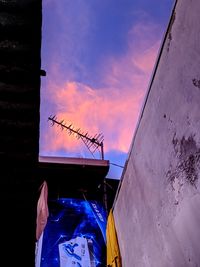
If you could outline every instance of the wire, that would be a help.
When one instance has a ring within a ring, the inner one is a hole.
[[[123,168],[125,167],[111,162],[109,163],[112,165],[114,165],[121,168]]]

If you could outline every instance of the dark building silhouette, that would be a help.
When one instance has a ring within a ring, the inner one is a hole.
[[[84,158],[75,158],[53,157],[44,157],[40,156],[39,159],[38,177],[41,177],[47,181],[48,187],[48,197],[52,199],[61,198],[72,198],[85,199],[89,200],[94,199],[99,201],[107,205],[105,193],[106,193],[104,185],[105,178],[108,172],[109,168],[109,160],[103,160]]]
[[[42,5],[42,0],[1,0],[0,3],[0,151],[1,173],[0,185],[1,211],[1,253],[4,266],[34,266],[35,234],[35,221],[37,194],[38,187],[41,181],[37,175],[37,171],[39,148],[39,117],[40,95],[40,75],[44,73],[40,72],[41,61],[40,57],[41,39]]]

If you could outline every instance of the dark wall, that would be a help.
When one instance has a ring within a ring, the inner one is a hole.
[[[41,40],[42,8],[42,0],[0,0],[0,158],[1,174],[0,183],[1,227],[2,232],[1,237],[1,244],[3,248],[1,251],[6,266],[34,266],[36,201],[38,196],[38,186],[40,183],[36,175],[38,161],[39,147],[39,117],[40,95],[40,74],[41,60],[40,56]]]

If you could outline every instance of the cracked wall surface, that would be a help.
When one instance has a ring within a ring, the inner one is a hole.
[[[199,21],[200,7],[200,0],[178,0],[175,4],[169,25],[166,33],[152,80],[136,131],[133,140],[126,166],[114,205],[114,215],[123,265],[125,267],[177,267],[200,266],[200,153],[200,114],[199,110],[200,104],[200,33],[200,25]]]

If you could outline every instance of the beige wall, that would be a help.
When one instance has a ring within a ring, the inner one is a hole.
[[[121,186],[114,207],[114,215],[122,258],[123,267],[169,267],[200,266],[200,188],[199,184],[200,174],[200,0],[178,0],[165,38],[158,63],[141,116],[133,141],[126,169],[122,178]]]

